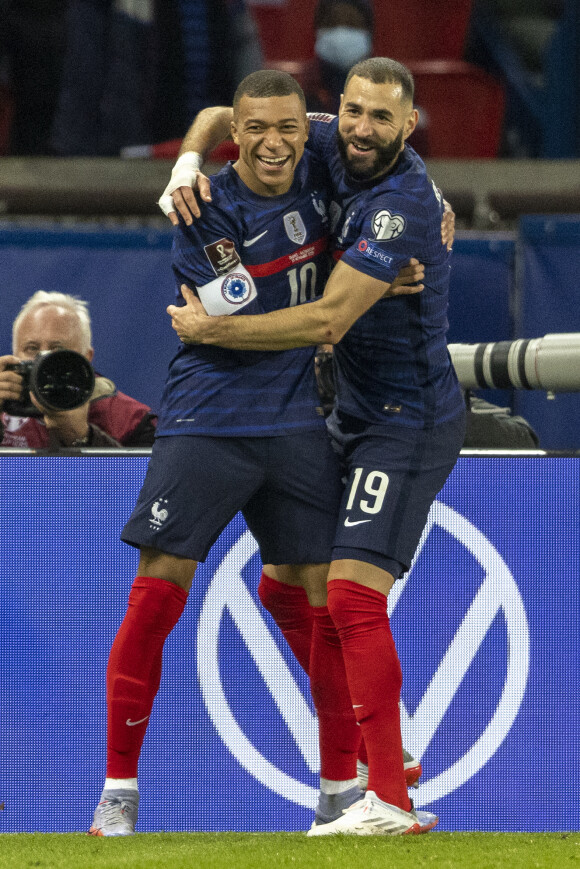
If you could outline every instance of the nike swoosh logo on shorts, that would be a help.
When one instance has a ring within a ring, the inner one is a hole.
[[[247,247],[251,246],[266,234],[267,234],[268,230],[266,230],[252,239],[248,239],[243,241],[243,247]]]
[[[149,717],[150,716],[145,716],[145,717],[137,721],[132,721],[129,717],[126,721],[126,725],[130,727],[135,726],[146,721]]]
[[[355,526],[361,524],[367,523],[372,521],[371,519],[367,520],[361,520],[351,521],[348,516],[344,522],[344,526],[346,527],[350,527]]]

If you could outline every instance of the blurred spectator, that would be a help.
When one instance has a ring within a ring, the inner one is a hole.
[[[116,390],[115,385],[107,378],[97,375],[92,396],[86,404],[72,410],[54,412],[44,408],[35,416],[15,416],[2,412],[6,401],[22,401],[22,375],[11,368],[21,360],[32,359],[41,353],[64,349],[78,352],[91,362],[95,353],[92,347],[91,324],[86,302],[72,296],[56,292],[49,293],[38,291],[25,304],[13,323],[13,355],[0,356],[0,446],[58,449],[73,446],[150,446],[154,439],[156,417],[147,406]]]
[[[503,142],[500,156],[520,159],[539,158],[573,158],[580,155],[580,9],[579,0],[477,0],[473,5],[469,38],[465,54],[468,60],[482,67],[501,80],[506,90],[506,107]]]
[[[65,22],[66,0],[0,0],[0,61],[2,77],[6,89],[3,104],[5,113],[10,97],[14,112],[7,130],[3,130],[2,137],[7,140],[7,152],[16,155],[36,155],[48,153],[51,125],[58,97],[65,46]],[[3,113],[4,123],[8,124],[8,115]]]
[[[183,136],[193,118],[202,109],[210,105],[231,103],[235,89],[246,75],[262,67],[263,59],[257,27],[243,0],[218,0],[214,3],[203,0],[172,0],[162,3],[158,0],[157,23],[159,65],[157,98],[149,131],[145,136],[125,137],[127,141],[114,151],[123,157],[138,158],[176,159]],[[237,153],[226,147],[225,160]]]
[[[157,0],[156,9],[158,40],[159,85],[151,135],[145,142],[160,142],[183,136],[191,121],[201,109],[214,104],[230,104],[237,85],[246,75],[262,67],[262,57],[256,25],[242,0]],[[131,144],[139,144],[135,139]]]
[[[119,145],[132,140],[143,141],[148,134],[151,108],[155,101],[154,42],[154,0],[70,0],[67,10],[66,31],[66,50],[59,99],[50,143],[55,154],[66,156],[81,155],[112,155],[118,152]]]
[[[372,0],[319,0],[314,16],[315,39],[315,57],[306,64],[303,86],[306,98],[308,111],[337,114],[347,72],[356,62],[370,56],[373,50],[374,28],[374,14]],[[425,111],[418,105],[419,121],[409,141],[412,147],[423,157],[428,156],[428,119]]]
[[[319,0],[314,17],[315,39],[315,56],[307,66],[304,83],[304,88],[308,110],[314,112],[337,113],[346,75],[351,66],[358,61],[370,56],[372,52],[374,18],[371,0]]]
[[[500,27],[507,42],[515,50],[525,67],[534,75],[539,77],[543,76],[546,57],[546,50],[556,31],[558,23],[564,12],[565,0],[478,0],[482,7],[486,8]]]
[[[0,84],[5,87],[0,113],[0,121],[5,128],[12,103],[14,111],[9,142],[3,151],[17,155],[50,154],[65,156],[117,155],[123,146],[163,141],[183,135],[194,115],[207,105],[230,103],[239,79],[263,64],[257,30],[243,0],[34,0],[0,0]]]

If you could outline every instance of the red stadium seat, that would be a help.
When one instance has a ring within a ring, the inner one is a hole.
[[[406,63],[411,60],[444,59],[462,59],[465,41],[471,13],[472,0],[447,0],[443,3],[439,0],[379,0],[374,3],[375,27],[374,54],[378,56],[389,56]]]
[[[0,83],[0,156],[5,156],[9,153],[10,133],[12,124],[13,112],[13,101],[10,91]]]
[[[415,103],[423,112],[426,125],[411,138],[410,142],[424,158],[491,158],[497,156],[501,138],[505,99],[502,85],[480,68],[461,61],[436,60],[432,61],[411,61],[407,64],[414,76],[416,87]],[[308,73],[308,60],[271,60],[267,67],[280,69],[293,75],[304,88]]]
[[[436,60],[432,61],[412,61],[407,64],[414,75],[416,88],[415,104],[426,113],[428,145],[426,152],[422,151],[421,156],[432,158],[492,158],[497,156],[501,138],[505,99],[503,86],[482,69],[461,61]]]
[[[293,76],[303,89],[308,81],[308,73],[310,64],[310,60],[277,60],[271,59],[266,62],[266,68],[280,70]]]
[[[472,0],[446,0],[445,4],[437,0],[374,0],[375,26],[374,54],[390,56],[402,61],[439,58],[448,59],[461,59],[471,12]],[[274,60],[298,60],[312,58],[314,51],[314,36],[313,21],[317,0],[288,0],[281,2],[260,2],[249,6],[257,24],[264,54],[267,63]]]
[[[264,2],[249,6],[258,28],[262,48],[267,66],[274,60],[298,60],[311,58],[314,53],[314,34],[313,21],[317,0],[286,0],[286,3]]]
[[[239,155],[239,147],[232,141],[228,140],[223,142],[214,149],[207,157],[208,162],[212,162],[220,164],[230,160],[234,161],[238,159]]]

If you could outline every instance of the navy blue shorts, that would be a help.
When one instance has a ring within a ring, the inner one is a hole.
[[[159,437],[155,441],[146,476],[135,507],[121,534],[122,541],[137,547],[149,547],[200,562],[204,561],[212,545],[237,512],[241,511],[259,546],[263,563],[284,564],[329,563],[342,491],[340,464],[325,429],[286,436],[237,438],[194,436]]]
[[[452,420],[429,429],[416,429],[400,425],[384,426],[370,425],[346,416],[339,417],[335,411],[328,420],[331,435],[344,463],[346,483],[332,555],[333,560],[352,559],[367,562],[389,571],[396,579],[409,568],[416,550],[432,504],[453,468],[462,446],[465,432],[465,419],[463,413]]]

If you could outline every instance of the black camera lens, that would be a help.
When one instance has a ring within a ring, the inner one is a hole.
[[[26,417],[40,417],[44,415],[29,401],[29,391],[47,411],[67,411],[79,407],[89,400],[94,390],[95,378],[92,366],[86,358],[77,352],[68,350],[58,350],[40,355],[33,360],[25,360],[16,365],[7,366],[7,368],[19,372],[23,379],[22,394],[19,401],[5,401],[4,410],[8,415]]]
[[[95,377],[92,367],[85,357],[73,351],[67,350],[58,350],[38,358],[31,371],[30,380],[30,389],[32,393],[43,406],[49,409],[61,411],[75,409],[85,403],[90,397],[94,388]]]

